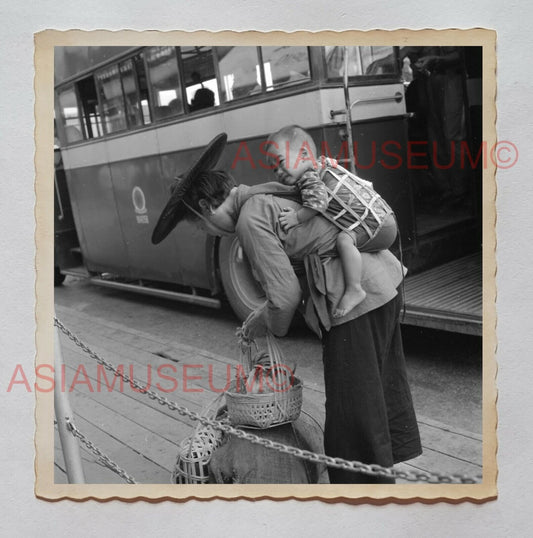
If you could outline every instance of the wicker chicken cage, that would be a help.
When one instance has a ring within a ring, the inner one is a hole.
[[[200,423],[195,429],[193,434],[189,437],[184,439],[179,445],[177,459],[171,477],[171,484],[203,484],[208,482],[209,478],[209,463],[214,452],[222,443],[224,439],[224,435],[221,430],[216,429],[208,425],[204,425]],[[222,395],[218,395],[203,411],[201,415],[207,418],[215,418],[222,422],[227,423],[227,413],[217,409]]]

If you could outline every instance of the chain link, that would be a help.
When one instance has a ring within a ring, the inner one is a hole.
[[[122,377],[132,387],[145,394],[151,399],[183,416],[185,416],[206,426],[210,426],[225,433],[248,441],[252,443],[309,461],[344,470],[358,472],[374,476],[397,479],[398,478],[414,482],[459,484],[475,484],[482,480],[481,476],[472,477],[460,474],[452,474],[448,475],[433,472],[413,471],[403,471],[374,464],[367,464],[357,461],[352,461],[316,453],[263,438],[213,419],[207,418],[161,395],[155,391],[147,389],[134,379],[120,371],[112,364],[99,356],[88,347],[54,316],[54,323],[68,338],[100,364],[117,376]]]
[[[67,429],[71,432],[73,436],[77,438],[94,454],[98,457],[98,461],[121,477],[122,479],[131,484],[135,484],[137,483],[134,478],[121,468],[86,437],[81,431],[77,429],[70,418],[66,417],[65,418]]]

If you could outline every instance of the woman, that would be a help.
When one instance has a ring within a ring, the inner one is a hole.
[[[320,216],[284,232],[278,220],[284,209],[299,209],[299,202],[286,197],[294,194],[294,190],[277,184],[256,187],[236,186],[229,175],[221,171],[211,171],[224,147],[226,135],[218,135],[207,148],[199,160],[180,182],[154,230],[153,242],[160,242],[182,218],[194,221],[208,233],[216,236],[236,233],[268,300],[245,321],[245,330],[251,338],[262,335],[268,330],[279,337],[285,335],[297,308],[303,305],[305,320],[322,338],[326,401],[326,418],[324,435],[325,453],[332,456],[390,467],[395,463],[416,457],[421,453],[420,438],[407,378],[399,324],[401,296],[397,289],[403,277],[402,267],[391,252],[363,253],[362,285],[368,296],[342,318],[333,318],[332,314],[344,291],[342,268],[335,254],[336,227]],[[329,468],[330,483],[394,483],[393,479]],[[306,270],[300,282],[290,261],[302,260]]]

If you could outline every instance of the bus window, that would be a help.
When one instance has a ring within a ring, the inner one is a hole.
[[[351,77],[359,77],[369,74],[369,69],[373,62],[389,57],[392,59],[387,69],[377,73],[371,73],[375,75],[387,75],[396,74],[397,68],[394,59],[394,50],[392,46],[371,46],[355,47],[348,47],[348,75]],[[325,51],[328,79],[339,79],[343,77],[344,73],[344,55],[345,47],[341,46],[325,46]]]
[[[133,61],[132,59],[128,59],[120,64],[120,71],[126,106],[127,123],[130,128],[143,125],[143,117],[136,80]]]
[[[388,65],[388,66],[376,74],[384,75],[397,74],[397,65],[395,60],[393,47],[389,46],[363,46],[359,47],[362,60],[363,73],[368,75],[372,64],[378,60],[382,60],[386,58],[391,58],[392,60]]]
[[[200,46],[180,46],[188,106],[190,111],[194,111],[219,105],[220,102],[213,55],[212,47]]]
[[[81,107],[83,114],[83,120],[85,128],[85,132],[87,133],[87,138],[96,138],[103,135],[103,129],[98,104],[96,88],[94,78],[91,76],[77,82],[76,84],[81,103]]]
[[[177,57],[175,47],[149,47],[146,51],[146,57],[147,67],[151,88],[152,100],[154,107],[154,119],[158,120],[177,115],[183,112],[183,107]]]
[[[76,142],[84,139],[83,128],[79,111],[78,103],[74,87],[71,87],[59,92],[58,97],[59,111],[66,143]]]
[[[253,47],[237,46],[235,47],[216,47],[216,50],[222,87],[222,94],[225,101],[230,101],[262,92],[260,67],[258,56],[258,47]]]
[[[149,94],[147,78],[144,61],[144,56],[142,52],[133,58],[133,61],[135,65],[135,69],[137,76],[137,81],[140,100],[143,122],[145,125],[151,123],[152,121],[149,103]]]
[[[310,79],[309,55],[307,47],[302,47],[278,46],[276,47],[261,47],[265,81],[267,91],[295,83],[299,83],[304,82]]]
[[[127,128],[122,89],[118,65],[113,65],[97,73],[96,78],[99,88],[100,102],[102,109],[103,122],[106,133],[109,134],[123,130]]]

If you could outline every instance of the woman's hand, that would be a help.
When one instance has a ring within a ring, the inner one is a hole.
[[[279,215],[279,220],[282,230],[286,233],[292,228],[299,224],[297,213],[294,209],[290,208],[283,208],[280,217]]]
[[[414,65],[417,70],[428,76],[430,75],[432,70],[435,69],[440,61],[440,57],[433,55],[428,55],[420,58],[416,61]]]
[[[252,312],[247,318],[244,322],[242,327],[245,338],[254,339],[266,335],[268,327],[266,317],[266,308],[267,304],[265,303],[257,309]]]

